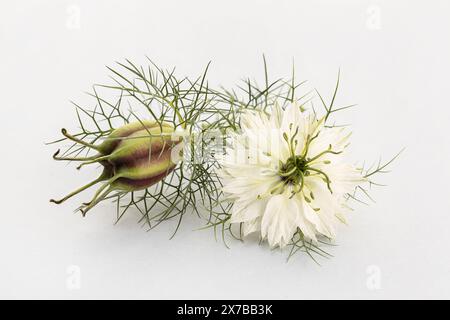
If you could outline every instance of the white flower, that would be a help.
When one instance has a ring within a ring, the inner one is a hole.
[[[285,110],[276,105],[270,114],[262,110],[245,110],[241,116],[240,131],[231,133],[232,144],[227,149],[226,158],[222,160],[221,176],[223,180],[223,190],[228,200],[234,202],[230,219],[230,223],[242,223],[244,236],[254,232],[260,232],[262,238],[267,240],[272,247],[287,245],[298,230],[306,239],[317,241],[318,236],[326,237],[331,239],[335,237],[335,226],[339,221],[344,222],[344,214],[348,209],[345,196],[364,181],[360,171],[353,166],[342,161],[350,134],[343,128],[329,128],[324,126],[325,118],[317,118],[315,114],[304,111],[296,104],[289,104]]]

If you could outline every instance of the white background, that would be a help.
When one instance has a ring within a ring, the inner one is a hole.
[[[0,7],[0,98],[1,117],[0,298],[266,298],[270,299],[355,298],[369,299],[390,298],[450,298],[450,193],[450,158],[448,128],[450,124],[450,43],[450,1],[286,1],[253,0],[201,1],[29,1],[3,1]],[[61,206],[50,205],[48,199],[62,195],[95,175],[94,167],[79,172],[50,158],[56,148],[45,146],[44,142],[57,138],[61,127],[73,128],[76,124],[75,112],[68,100],[83,101],[92,84],[107,80],[106,66],[127,58],[142,63],[146,54],[166,68],[177,66],[179,75],[197,75],[211,59],[210,84],[234,85],[244,76],[262,79],[262,53],[267,56],[272,77],[289,76],[291,61],[295,59],[299,77],[308,80],[328,97],[333,89],[338,68],[342,70],[342,85],[338,103],[358,103],[360,107],[345,114],[354,131],[352,148],[355,159],[376,160],[380,154],[389,157],[405,146],[407,150],[394,165],[392,173],[380,178],[390,187],[374,190],[377,204],[357,207],[348,227],[340,228],[336,248],[330,249],[335,257],[317,265],[305,255],[299,255],[286,264],[286,255],[253,242],[233,243],[229,250],[208,231],[191,231],[198,227],[198,219],[187,219],[174,240],[168,240],[175,226],[167,223],[147,234],[137,223],[138,215],[131,213],[114,227],[114,205],[103,204],[84,219],[72,212],[87,195],[72,200]],[[80,276],[80,286],[73,285],[73,276]]]

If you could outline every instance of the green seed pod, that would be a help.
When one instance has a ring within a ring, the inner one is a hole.
[[[97,151],[96,155],[84,158],[66,158],[58,157],[59,151],[54,155],[54,160],[82,161],[78,169],[89,164],[97,163],[103,165],[103,171],[99,178],[78,189],[59,200],[49,200],[52,202],[58,204],[63,202],[84,190],[100,182],[104,182],[89,203],[84,203],[80,209],[83,215],[106,197],[113,191],[129,192],[147,189],[164,178],[177,167],[175,158],[182,152],[182,138],[175,135],[175,130],[172,124],[165,122],[144,121],[127,124],[115,130],[99,145],[93,145],[69,135],[65,129],[62,130],[63,135],[69,139]]]

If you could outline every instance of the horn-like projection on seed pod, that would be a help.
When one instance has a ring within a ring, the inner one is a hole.
[[[93,181],[58,200],[49,200],[52,202],[58,204],[99,183],[103,182],[90,202],[83,204],[80,208],[83,216],[98,203],[103,200],[112,192],[129,192],[147,189],[163,179],[175,169],[177,160],[183,150],[182,137],[176,134],[174,126],[168,122],[146,121],[129,123],[115,130],[99,145],[90,144],[71,135],[63,128],[61,133],[68,139],[96,151],[96,154],[90,157],[81,158],[59,157],[59,149],[53,156],[54,160],[75,161],[80,161],[78,168],[91,164],[100,164],[104,167],[101,175]]]

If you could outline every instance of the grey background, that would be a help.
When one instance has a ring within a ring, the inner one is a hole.
[[[448,128],[450,124],[449,85],[450,64],[449,19],[450,5],[449,1],[281,1],[256,0],[198,1],[28,1],[3,2],[0,6],[1,179],[0,240],[0,298],[7,298],[296,298],[302,299],[323,298],[450,298],[449,165],[450,158]],[[321,260],[321,267],[301,254],[286,264],[284,253],[270,251],[254,242],[236,243],[229,250],[208,231],[191,231],[199,226],[197,220],[188,218],[176,238],[168,241],[175,225],[167,223],[147,234],[137,223],[138,215],[130,213],[115,227],[113,205],[104,204],[84,219],[72,212],[83,196],[58,207],[47,202],[49,198],[60,195],[96,175],[93,167],[77,173],[74,168],[52,162],[51,155],[56,150],[43,144],[59,136],[59,128],[75,126],[75,113],[68,100],[83,101],[91,85],[106,80],[108,73],[105,66],[126,58],[142,63],[146,54],[165,67],[177,66],[179,75],[196,75],[211,59],[210,84],[234,85],[244,76],[262,77],[261,53],[266,53],[272,77],[289,76],[291,61],[295,59],[299,78],[308,80],[329,98],[339,66],[342,72],[342,84],[338,103],[358,103],[360,107],[345,113],[345,120],[353,124],[353,154],[356,159],[376,160],[379,155],[391,156],[403,147],[407,148],[390,173],[379,180],[390,186],[372,192],[378,202],[370,206],[356,206],[348,227],[341,226],[332,260]],[[79,276],[79,287],[73,278]]]

